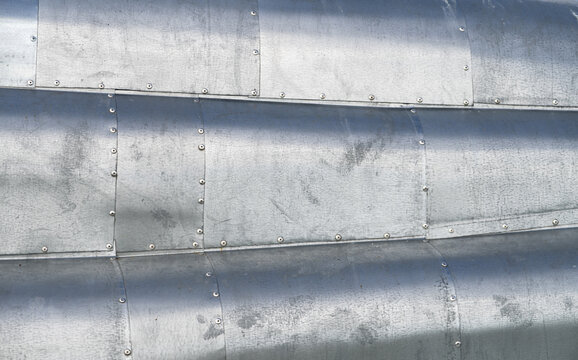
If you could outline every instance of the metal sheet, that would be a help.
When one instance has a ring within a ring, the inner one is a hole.
[[[577,112],[560,112],[508,110],[447,111],[441,110],[419,110],[418,115],[425,133],[427,160],[428,207],[430,230],[429,237],[434,238],[548,227],[552,226],[555,218],[560,225],[576,225],[578,221],[577,212],[578,195],[575,190],[574,179],[578,177],[576,138],[578,137]]]
[[[198,233],[196,229],[203,229],[203,205],[198,201],[204,197],[204,186],[198,181],[204,177],[204,151],[199,150],[198,146],[204,143],[204,135],[198,131],[203,128],[198,105],[188,98],[117,96],[117,113],[119,126],[117,208],[115,235],[118,251],[140,251],[149,250],[151,244],[157,249],[174,249],[193,248],[195,242],[201,247],[203,235]]]
[[[37,26],[38,0],[1,0],[0,6],[0,86],[24,87],[29,86],[33,86],[36,78],[36,60]]]
[[[460,311],[462,334],[462,359],[527,359],[531,360],[546,359],[575,359],[578,352],[578,309],[576,305],[578,301],[578,250],[578,232],[574,229],[462,239],[432,241],[433,245],[443,253],[455,280],[457,291],[457,301]]]
[[[123,258],[119,260],[124,273],[127,290],[127,299],[130,312],[131,325],[132,353],[134,358],[143,359],[225,359],[224,327],[222,322],[218,324],[214,321],[222,318],[220,300],[214,293],[218,294],[218,288],[215,277],[211,276],[212,268],[206,256],[201,254]]]
[[[206,130],[206,152],[205,247],[218,247],[223,240],[230,246],[262,244],[277,244],[280,236],[284,242],[309,242],[335,240],[338,233],[342,239],[383,238],[386,232],[393,238],[421,235],[425,213],[422,186],[423,157],[416,132],[407,110],[392,110],[309,105],[216,101],[201,101]]]
[[[123,353],[126,348],[130,348],[127,306],[118,301],[124,294],[122,279],[115,265],[108,259],[68,259],[64,260],[36,260],[0,261],[0,336],[2,340],[0,351],[2,359],[119,359],[124,357]]]
[[[419,97],[424,104],[462,104],[466,99],[470,105],[473,99],[471,73],[463,68],[471,65],[467,34],[458,30],[465,22],[454,1],[393,0],[376,2],[371,0],[357,1],[339,0],[328,2],[320,0],[309,1],[293,0],[286,1],[260,0],[261,58],[261,96],[278,98],[282,92],[286,98],[301,99],[319,99],[323,93],[328,100],[369,101],[369,95],[375,95],[375,101],[386,102],[417,103]]]
[[[107,88],[140,90],[148,91],[147,83],[156,91],[200,93],[204,87],[212,94],[250,94],[252,90],[259,88],[259,57],[253,54],[259,43],[258,18],[249,13],[257,7],[256,0],[237,0],[187,1],[171,0],[160,2],[151,0],[141,1],[76,1],[57,0],[40,2],[39,21],[38,82],[40,86],[54,87],[57,79],[60,87],[96,88],[101,82]]]
[[[467,0],[460,4],[466,14],[468,25],[467,33],[471,41],[475,102],[493,103],[498,99],[501,104],[554,105],[555,99],[558,106],[578,106],[578,16],[578,5],[575,1],[561,0],[543,0],[529,1],[507,0],[496,1],[474,0]]]
[[[115,115],[110,113],[111,99],[105,95],[46,92],[30,90],[0,90],[0,142],[2,146],[0,153],[0,236],[3,240],[2,254],[22,254],[41,253],[44,246],[48,252],[110,251],[106,245],[112,243],[114,218],[108,214],[114,207],[115,179],[109,175],[115,167],[116,156],[110,152],[116,145],[116,135],[108,130],[116,125]]]
[[[444,281],[443,268],[437,256],[428,245],[420,241],[329,245],[285,248],[272,251],[267,249],[217,252],[209,254],[218,278],[223,306],[228,359],[379,359],[460,359],[459,350],[453,344],[459,337],[454,308],[449,299],[448,286]]]

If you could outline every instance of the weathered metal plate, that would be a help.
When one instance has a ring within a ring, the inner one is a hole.
[[[118,166],[117,207],[115,234],[118,251],[146,251],[152,243],[158,249],[177,249],[192,248],[195,242],[202,246],[202,234],[197,234],[197,229],[203,229],[203,205],[198,201],[204,197],[204,186],[198,181],[204,177],[204,152],[197,147],[204,143],[204,135],[198,131],[203,127],[198,104],[187,98],[116,96],[117,101],[118,131]]]
[[[569,360],[575,359],[578,352],[578,306],[578,241],[578,231],[568,230],[544,231],[488,237],[432,241],[433,245],[443,253],[454,278],[457,290],[457,301],[460,313],[462,336],[462,359],[528,359],[532,360],[551,359]]]
[[[333,240],[338,233],[345,239],[381,238],[388,232],[393,238],[420,235],[425,215],[422,186],[423,161],[422,148],[407,110],[389,110],[368,108],[224,101],[201,101],[206,130],[206,156],[205,247],[218,247],[223,239],[231,246],[278,243],[278,237],[283,237],[284,242],[311,242]]]
[[[227,351],[227,359],[316,359],[459,359],[459,349],[452,344],[459,338],[459,327],[456,322],[457,316],[449,299],[448,284],[443,281],[441,261],[430,246],[420,241],[329,245],[285,248],[272,251],[267,249],[219,252],[209,254],[218,278],[223,306]]]
[[[0,86],[22,87],[33,86],[36,78],[36,55],[38,0],[1,0],[0,6]],[[27,83],[32,80],[32,84]]]
[[[459,3],[466,14],[468,25],[467,33],[471,41],[475,102],[493,103],[498,99],[501,104],[512,104],[574,106],[578,105],[578,16],[578,2],[565,0],[543,1],[529,1],[507,0],[499,1],[467,0]]]
[[[125,348],[130,348],[128,315],[126,305],[117,300],[124,296],[122,277],[110,259],[73,259],[57,260],[40,260],[0,261],[0,336],[2,340],[0,347],[1,357],[5,359],[122,359]]]
[[[225,359],[224,323],[215,323],[216,319],[222,319],[220,298],[212,293],[219,293],[215,276],[205,276],[213,270],[206,256],[202,254],[179,255],[123,258],[119,260],[124,273],[127,292],[127,301],[130,311],[132,350],[134,358],[143,359]]]
[[[434,238],[548,227],[557,219],[560,225],[578,225],[577,209],[578,197],[574,181],[578,176],[578,167],[574,164],[578,154],[576,143],[578,132],[577,112],[475,110],[423,110],[417,111],[426,138],[427,168],[427,181],[429,188],[428,208],[430,228],[429,237]]]
[[[92,1],[76,1],[57,0],[40,2],[39,20],[38,85],[53,87],[57,79],[61,87],[97,88],[101,82],[107,88],[141,90],[148,91],[147,84],[151,84],[154,91],[200,93],[204,87],[214,94],[249,95],[253,89],[259,89],[259,56],[252,54],[259,46],[258,18],[250,13],[257,8],[257,0],[165,1],[118,1],[114,0]]]
[[[106,243],[112,243],[114,218],[108,214],[114,209],[115,179],[109,175],[115,169],[116,157],[110,150],[116,147],[116,135],[110,132],[109,128],[116,126],[116,117],[109,112],[111,98],[98,94],[79,94],[25,90],[0,90],[0,141],[2,148],[0,155],[0,236],[3,240],[1,254],[20,254],[41,253],[44,246],[49,253],[58,252],[107,251]]]
[[[467,35],[458,28],[466,23],[453,1],[390,0],[377,2],[369,0],[359,1],[339,0],[328,2],[320,0],[309,1],[293,0],[285,1],[259,0],[261,44],[261,96],[278,98],[282,92],[286,98],[319,100],[322,94],[329,100],[369,101],[369,95],[375,95],[375,101],[386,102],[417,103],[419,97],[427,104],[453,104],[462,105],[465,99],[473,103],[471,72],[464,70],[464,66],[470,65],[470,54]]]

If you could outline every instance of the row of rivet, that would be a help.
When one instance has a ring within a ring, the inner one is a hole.
[[[552,225],[554,226],[558,226],[560,222],[559,221],[558,219],[553,219],[552,221]],[[507,230],[509,227],[509,225],[505,223],[504,223],[500,225],[503,230]],[[455,229],[453,228],[448,228],[448,232],[450,233],[454,233],[455,231]]]
[[[444,271],[448,271],[445,269],[447,269],[449,265],[448,264],[444,259],[440,264]],[[449,296],[449,300],[450,302],[454,302],[457,301],[457,296],[454,294],[453,294]],[[454,342],[454,346],[459,348],[461,345],[462,344],[460,340],[459,339]]]
[[[114,178],[116,182],[118,173],[116,168],[118,162],[119,161],[115,162],[115,167],[114,169],[110,171],[110,176]],[[109,128],[109,133],[113,135],[113,136],[117,136],[118,132],[117,128],[113,126]],[[109,109],[109,113],[114,116],[115,120],[115,124],[117,122],[116,119],[116,111],[115,107],[111,106]],[[105,245],[107,249],[107,250],[112,251],[114,247],[112,242]],[[117,152],[117,149],[112,147],[111,152],[114,156]],[[109,212],[109,215],[113,216],[117,213],[113,210]],[[114,98],[114,94],[109,94],[106,96],[110,99]],[[101,84],[98,86],[102,85],[103,88],[104,86],[105,85]],[[117,143],[118,145],[118,140]],[[120,298],[123,299],[125,298]]]

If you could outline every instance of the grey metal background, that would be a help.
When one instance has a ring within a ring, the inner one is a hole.
[[[424,110],[417,111],[426,138],[427,168],[427,184],[429,188],[428,208],[430,231],[429,236],[435,238],[546,227],[553,226],[552,220],[557,219],[560,225],[574,225],[578,224],[577,209],[578,197],[574,181],[578,176],[576,139],[578,135],[577,112],[569,112],[474,110]]]
[[[425,220],[422,185],[422,165],[423,157],[416,132],[406,110],[364,109],[283,104],[201,100],[206,130],[206,147],[205,247],[218,247],[223,239],[233,246],[261,244],[277,244],[278,237],[283,237],[285,242],[311,242],[335,239],[337,233],[344,239],[382,238],[386,232],[393,237],[405,237],[423,234],[422,224]]]
[[[31,358],[54,359],[118,359],[124,357],[123,352],[126,347],[130,348],[127,304],[120,303],[118,299],[125,296],[122,278],[117,265],[108,259],[80,259],[50,260],[0,261],[0,336],[2,340],[0,344],[0,356],[4,359],[26,359]]]
[[[208,276],[214,271],[205,254],[186,254],[181,255],[125,258],[119,260],[124,274],[127,291],[127,303],[130,311],[132,354],[135,359],[225,359],[224,323],[217,324],[215,319],[222,319],[220,298],[213,294],[219,292],[215,276]]]
[[[115,155],[110,150],[116,147],[116,135],[109,132],[109,128],[116,126],[116,118],[109,111],[112,104],[111,99],[103,94],[58,93],[29,90],[5,90],[0,90],[0,141],[2,148],[0,155],[0,237],[3,243],[2,254],[27,254],[42,253],[42,247],[47,247],[49,253],[60,252],[110,251],[105,246],[113,240],[113,219],[108,212],[114,210],[115,192],[115,180],[109,175],[116,165]]]
[[[165,1],[89,1],[41,0],[39,12],[38,85],[52,87],[57,79],[62,87],[97,88],[101,81],[106,88],[140,90],[147,91],[147,84],[151,83],[154,91],[201,93],[203,87],[216,94],[249,95],[253,89],[259,89],[259,56],[254,55],[252,51],[259,48],[259,36],[258,19],[249,13],[257,8],[257,0]]]
[[[475,102],[493,103],[498,98],[502,104],[553,105],[554,99],[558,100],[558,106],[578,106],[578,23],[578,2],[563,0],[545,1],[528,1],[506,0],[495,1],[475,0],[460,0],[459,4],[464,10],[468,23],[467,32],[471,41],[472,67],[474,79]]]
[[[34,82],[36,78],[37,23],[38,7],[38,0],[1,0],[0,6],[0,86],[24,87],[29,86],[28,81]]]
[[[198,104],[189,98],[117,96],[118,136],[118,168],[117,209],[115,235],[118,251],[142,251],[149,250],[149,245],[154,244],[156,249],[177,249],[192,248],[195,241],[202,246],[203,235],[197,233],[197,229],[203,229],[203,204],[198,203],[204,196],[204,186],[198,182],[204,177],[204,151],[199,150],[198,146],[204,143],[204,136],[198,132],[203,128]]]
[[[320,99],[320,94],[324,93],[327,99],[351,101],[369,101],[368,96],[374,94],[376,101],[389,102],[416,103],[418,98],[422,98],[424,103],[462,105],[465,99],[473,103],[471,72],[463,70],[465,65],[471,66],[467,35],[458,29],[466,23],[454,1],[423,1],[419,0],[389,1],[298,1],[260,0],[261,62],[261,96],[277,98],[282,91],[289,99]]]

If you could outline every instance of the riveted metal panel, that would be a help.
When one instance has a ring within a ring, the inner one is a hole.
[[[0,86],[24,87],[29,86],[33,86],[36,78],[36,61],[37,27],[38,0],[1,0],[0,6]]]
[[[330,245],[284,248],[273,251],[267,249],[217,252],[209,254],[218,278],[223,306],[227,348],[227,359],[368,359],[459,359],[459,350],[453,344],[459,333],[452,318],[457,316],[447,298],[447,286],[444,282],[440,263],[430,247],[420,241]]]
[[[458,30],[465,22],[454,1],[393,0],[376,2],[370,0],[358,1],[338,0],[329,2],[318,0],[310,1],[292,0],[286,1],[264,0],[259,2],[261,42],[261,96],[278,98],[282,92],[286,98],[301,99],[324,99],[354,101],[370,101],[369,96],[374,95],[374,101],[410,103],[422,102],[432,104],[463,104],[465,99],[472,103],[472,84],[470,71],[465,71],[464,66],[471,66],[467,35]]]
[[[335,240],[338,233],[342,239],[383,238],[386,232],[393,238],[423,235],[422,223],[425,216],[421,179],[423,158],[420,144],[407,110],[392,110],[328,106],[243,102],[201,101],[206,130],[206,156],[205,247],[219,247],[221,241],[227,241],[227,246],[263,244],[277,244],[281,236],[283,242],[309,242]]]
[[[249,94],[259,87],[259,57],[253,54],[259,43],[258,18],[249,13],[256,8],[256,0],[166,1],[107,0],[103,1],[75,1],[56,0],[40,2],[39,20],[38,85],[52,87],[57,79],[60,87],[96,88],[101,82],[106,88],[176,92],[201,92],[204,87],[212,94]]]
[[[2,340],[0,347],[1,358],[9,359],[119,359],[124,357],[123,352],[126,348],[130,348],[127,306],[117,300],[124,296],[122,277],[114,263],[108,259],[59,259],[40,260],[0,261],[0,336]]]
[[[468,24],[467,32],[471,41],[472,66],[474,81],[475,102],[510,104],[573,106],[578,105],[578,20],[578,4],[574,1],[563,0],[545,1],[529,1],[507,0],[502,1],[466,0],[461,5],[464,9]]]
[[[555,225],[554,220],[560,225],[578,224],[576,213],[578,198],[573,179],[578,177],[576,138],[578,137],[577,112],[522,111],[504,110],[420,110],[418,114],[425,133],[427,160],[427,181],[429,188],[429,207],[430,237],[434,238],[548,227]]]
[[[109,175],[116,165],[116,155],[110,151],[116,147],[116,135],[110,132],[108,128],[116,126],[116,117],[109,111],[113,103],[105,94],[87,94],[25,90],[0,90],[0,142],[2,146],[0,153],[0,238],[4,239],[0,254],[26,254],[48,252],[108,251],[107,244],[112,242],[114,218],[108,214],[114,207],[115,179]]]
[[[115,237],[119,251],[141,251],[150,250],[153,244],[155,249],[174,249],[193,248],[195,243],[201,246],[203,235],[196,232],[203,227],[203,204],[204,186],[198,181],[204,177],[204,151],[198,149],[204,141],[198,103],[189,98],[116,96],[118,111],[118,173],[117,206]]]
[[[578,301],[578,231],[570,229],[460,239],[432,241],[433,245],[443,253],[455,280],[457,291],[457,301],[460,311],[462,334],[462,359],[553,359],[568,360],[575,359],[578,352],[578,309],[576,305]]]
[[[201,254],[121,258],[120,261],[125,278],[127,291],[127,302],[130,309],[132,350],[134,357],[140,359],[225,359],[224,327],[222,321],[221,308],[216,279],[212,274],[212,268],[206,256]]]

